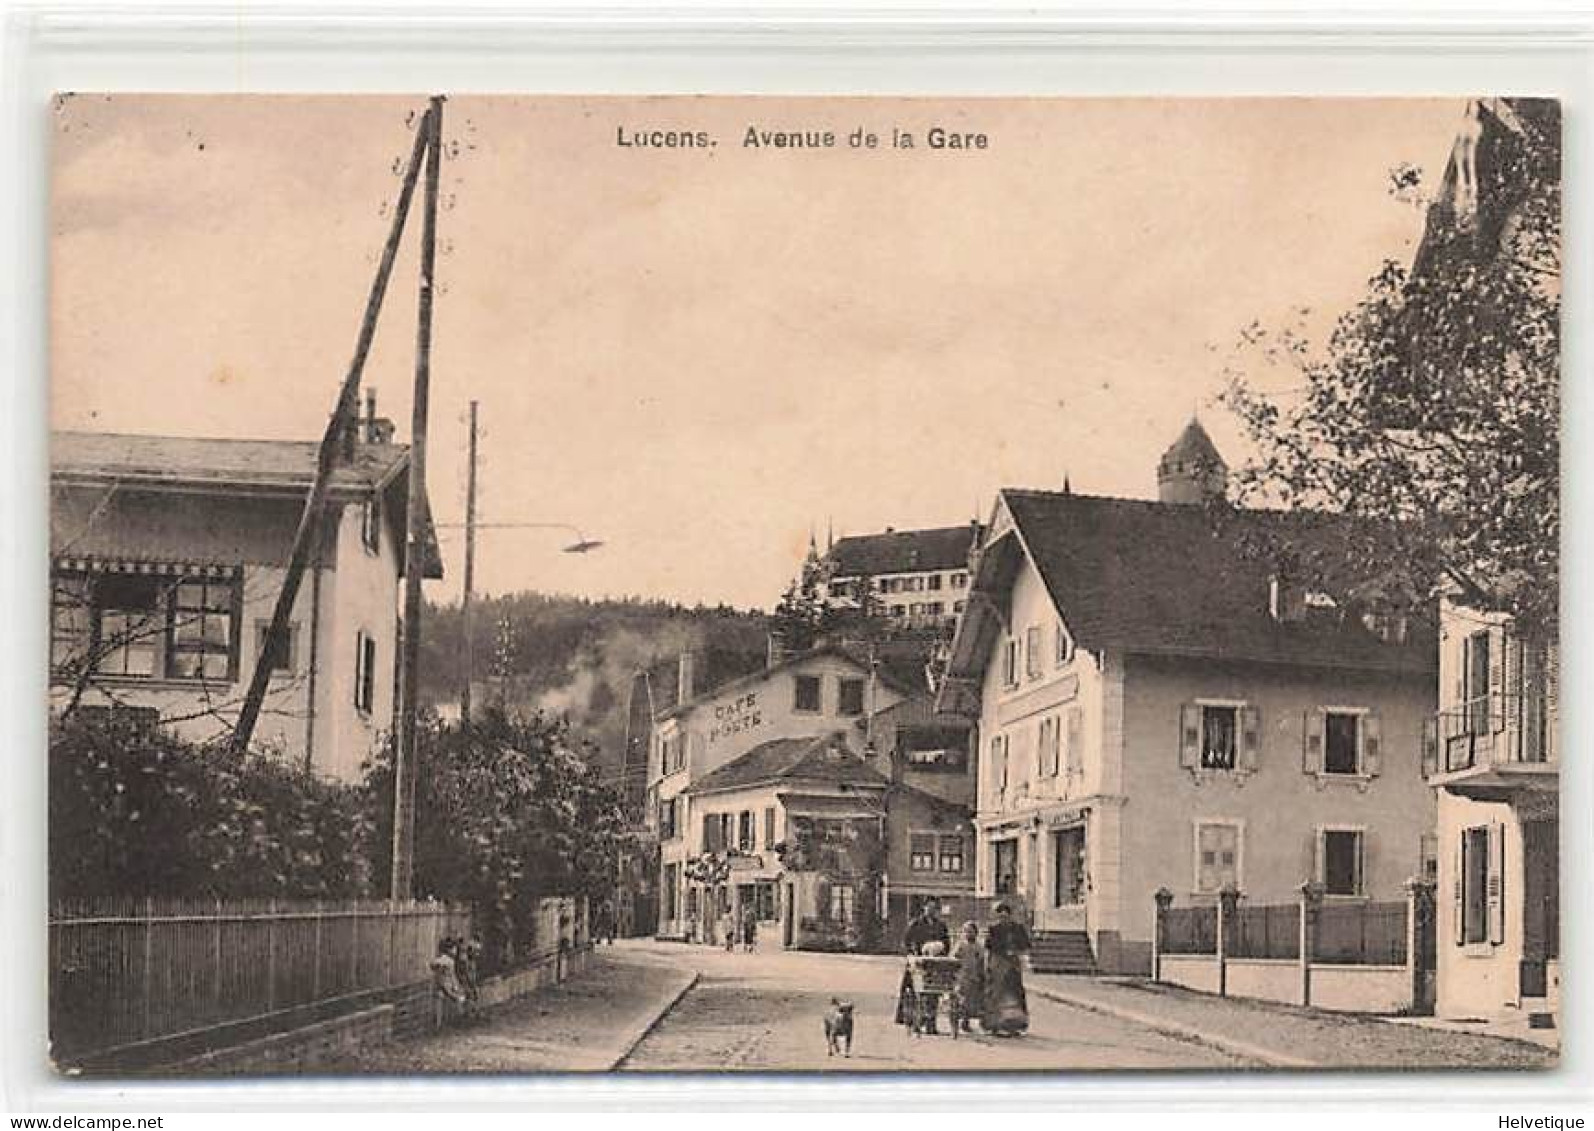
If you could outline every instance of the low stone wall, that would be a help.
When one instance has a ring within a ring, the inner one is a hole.
[[[1226,978],[1229,996],[1248,997],[1291,1004],[1301,1004],[1302,977],[1299,962],[1288,959],[1236,959],[1228,959]]]
[[[1387,1014],[1409,1012],[1412,1007],[1412,975],[1408,967],[1400,966],[1314,964],[1311,968],[1311,1003],[1313,1007],[1335,1011]]]
[[[394,1037],[395,1005],[383,1005],[201,1055],[170,1066],[168,1072],[176,1074],[196,1073],[251,1074],[293,1072],[308,1068],[358,1046],[382,1043]]]
[[[1206,993],[1216,994],[1219,990],[1219,979],[1218,964],[1215,956],[1191,955],[1162,955],[1161,960],[1161,981]]]
[[[308,1069],[356,1046],[366,1046],[423,1035],[437,1028],[438,1013],[431,983],[416,983],[391,992],[388,1003],[189,1058],[161,1069],[161,1074],[202,1073],[228,1074],[290,1072]],[[534,965],[486,980],[480,987],[479,1008],[501,1005],[584,972],[592,960],[590,947],[563,953],[546,953]]]

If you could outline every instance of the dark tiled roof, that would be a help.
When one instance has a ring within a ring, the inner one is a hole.
[[[51,433],[51,476],[65,483],[108,484],[154,491],[167,487],[200,488],[305,496],[315,478],[320,442],[181,437],[65,431]],[[408,445],[359,443],[355,444],[353,459],[334,468],[329,493],[332,500],[346,502],[363,500],[374,490],[390,489],[409,471]],[[424,577],[442,578],[443,565],[427,499]],[[402,530],[406,518],[401,505],[393,517]]]
[[[874,576],[919,571],[960,569],[967,567],[969,552],[980,531],[972,523],[960,526],[908,531],[890,531],[879,534],[844,537],[836,542],[828,554],[838,576],[847,577],[866,575]]]
[[[51,474],[59,476],[179,484],[212,484],[220,486],[308,488],[315,474],[319,442],[200,438],[60,431],[51,434]],[[333,476],[333,489],[368,490],[385,485],[408,466],[409,453],[406,445],[359,443],[352,463],[337,467]]]
[[[849,749],[840,735],[822,735],[799,738],[777,739],[763,743],[687,787],[685,793],[702,793],[788,780],[884,788],[890,783]]]
[[[1323,666],[1428,672],[1436,665],[1432,623],[1415,623],[1403,644],[1389,644],[1368,631],[1357,618],[1315,608],[1302,620],[1279,622],[1269,614],[1269,585],[1276,568],[1261,548],[1281,548],[1322,568],[1324,562],[1345,561],[1344,546],[1353,533],[1351,521],[1335,515],[1173,505],[1145,501],[1009,489],[1001,493],[1052,597],[1079,644],[1089,648],[1114,647],[1128,651]]]
[[[1174,442],[1161,458],[1162,465],[1177,463],[1197,463],[1203,465],[1224,466],[1224,462],[1213,441],[1198,420],[1192,419]]]

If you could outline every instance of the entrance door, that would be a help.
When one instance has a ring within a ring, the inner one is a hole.
[[[1085,910],[1087,890],[1087,842],[1085,824],[1080,824],[1054,830],[1052,835],[1053,882],[1052,889],[1052,914],[1048,916],[1050,927],[1061,930],[1085,930]]]
[[[1559,947],[1558,820],[1526,820],[1521,824],[1523,842],[1522,895],[1523,948],[1519,992],[1523,998],[1542,998],[1548,995],[1548,963],[1558,958]]]
[[[1017,890],[1018,854],[1018,842],[1016,838],[1010,838],[993,842],[993,887],[996,895],[1015,895]]]

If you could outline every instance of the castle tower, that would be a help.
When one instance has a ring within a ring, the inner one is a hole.
[[[1191,505],[1222,499],[1226,492],[1228,467],[1207,432],[1196,418],[1192,418],[1178,438],[1161,457],[1157,469],[1159,500],[1168,504]]]

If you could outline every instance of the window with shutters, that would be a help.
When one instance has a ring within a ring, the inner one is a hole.
[[[1303,770],[1325,780],[1337,778],[1353,780],[1365,789],[1369,779],[1381,773],[1381,726],[1378,714],[1361,708],[1330,706],[1307,711],[1304,722],[1305,735]]]
[[[1195,825],[1195,892],[1208,894],[1215,893],[1230,885],[1241,888],[1241,856],[1243,827],[1240,821],[1198,821]]]
[[[1057,776],[1060,770],[1060,717],[1053,716],[1042,719],[1039,725],[1038,748],[1038,776]]]
[[[1038,679],[1043,670],[1042,649],[1042,629],[1038,624],[1027,627],[1025,634],[1025,673],[1027,678],[1031,680]]]
[[[750,811],[743,811],[738,815],[737,826],[737,846],[740,851],[751,853],[755,849],[754,814]]]
[[[1083,708],[1077,705],[1070,708],[1066,714],[1066,740],[1064,744],[1063,761],[1066,774],[1071,777],[1083,774]]]
[[[703,818],[702,835],[702,851],[707,852],[721,852],[726,847],[725,840],[726,827],[723,814],[705,814]]]
[[[958,835],[940,835],[938,842],[938,867],[942,873],[962,873],[965,867],[965,853],[963,836]]]
[[[776,812],[774,807],[766,807],[763,812],[763,825],[764,829],[763,844],[764,849],[772,849],[776,842]]]
[[[849,923],[853,920],[855,911],[855,890],[850,884],[832,884],[829,889],[828,918],[834,922]]]
[[[1019,680],[1018,657],[1019,644],[1016,639],[1010,636],[1004,640],[1002,666],[1002,678],[1004,687],[1010,688],[1017,687]]]
[[[1197,777],[1215,773],[1249,774],[1257,769],[1261,745],[1260,715],[1257,708],[1241,701],[1201,700],[1182,706],[1179,731],[1179,764]]]
[[[932,872],[936,870],[936,836],[931,833],[912,833],[910,837],[910,869],[917,872]]]
[[[1493,652],[1490,630],[1481,630],[1471,634],[1464,640],[1462,671],[1462,705],[1468,725],[1468,734],[1483,734],[1491,731],[1489,695]]]
[[[864,712],[864,703],[865,681],[860,678],[841,678],[838,682],[838,713],[843,716],[861,716]]]
[[[1238,708],[1231,706],[1203,705],[1201,709],[1201,732],[1200,763],[1201,769],[1218,770],[1232,770],[1236,767],[1238,750]]]
[[[1325,716],[1323,773],[1351,775],[1360,773],[1360,719],[1358,715],[1341,712],[1327,712]]]
[[[1008,784],[1007,750],[1008,746],[1006,736],[1002,735],[996,735],[991,738],[990,745],[992,760],[992,781],[994,790],[998,793],[1005,791]]]
[[[805,713],[818,713],[821,709],[821,677],[809,675],[797,675],[794,682],[794,711]]]
[[[1326,896],[1360,896],[1364,894],[1364,864],[1365,832],[1359,828],[1324,828],[1319,831],[1317,851],[1319,878]]]
[[[661,840],[674,840],[678,834],[677,825],[677,811],[678,799],[673,798],[659,800],[658,805],[658,822],[659,836]]]
[[[1074,642],[1062,621],[1058,620],[1054,626],[1055,658],[1056,666],[1061,667],[1066,665],[1073,659],[1075,648]]]
[[[1459,868],[1456,897],[1459,922],[1458,944],[1475,944],[1488,942],[1489,868],[1489,827],[1466,828],[1461,835]]]

